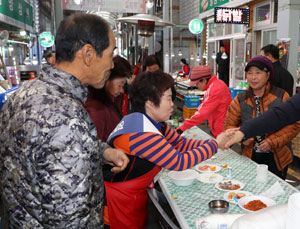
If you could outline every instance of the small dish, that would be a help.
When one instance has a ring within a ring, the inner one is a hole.
[[[240,199],[247,196],[251,196],[252,194],[251,192],[239,190],[238,191],[235,190],[229,191],[223,194],[225,195],[223,196],[225,200],[231,203],[238,204],[239,199]],[[237,203],[234,199],[233,196],[235,196],[237,201]]]
[[[201,173],[203,174],[199,174],[197,180],[201,181],[199,182],[208,183],[215,183],[219,182],[223,180],[223,176],[217,173]]]
[[[228,202],[224,200],[213,200],[209,202],[208,207],[209,205],[209,210],[213,213],[226,213],[228,210],[229,206],[229,202]]]
[[[258,211],[265,208],[275,205],[276,205],[276,202],[273,200],[269,198],[262,196],[257,196],[251,195],[253,196],[248,196],[241,198],[238,202],[239,207],[245,211],[248,212],[253,212]],[[250,205],[253,203],[253,207],[255,204],[255,208],[258,210],[252,210],[245,208],[245,205],[249,204]],[[258,201],[260,202],[251,202],[252,201]],[[250,201],[250,204],[249,203]],[[267,206],[264,206],[265,205]]]
[[[198,177],[199,174],[195,171],[191,169],[186,169],[188,170],[180,171],[172,171],[168,173],[168,175],[173,181],[176,185],[181,186],[187,186],[192,184],[194,180]]]
[[[225,191],[235,191],[243,189],[245,185],[241,182],[237,180],[224,180],[226,181],[222,181],[215,184],[215,186],[218,190]]]
[[[199,164],[195,166],[196,170],[202,173],[210,172],[211,173],[217,172],[221,170],[221,167],[217,165],[211,164]]]

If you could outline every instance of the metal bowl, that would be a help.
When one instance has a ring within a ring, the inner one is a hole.
[[[229,202],[228,202],[224,200],[213,200],[211,201],[210,201],[208,205],[211,212],[214,213],[226,213],[228,210],[229,206]]]

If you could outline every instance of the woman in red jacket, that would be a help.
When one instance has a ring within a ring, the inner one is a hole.
[[[184,76],[189,77],[190,75],[190,68],[188,64],[187,63],[186,59],[182,58],[180,61],[180,63],[182,66],[182,71],[178,72],[181,73],[185,74],[184,75]]]
[[[223,131],[224,127],[223,128],[226,113],[229,106],[232,100],[229,89],[225,83],[217,78],[216,75],[211,75],[211,70],[209,66],[197,66],[193,68],[191,75],[191,80],[190,85],[196,85],[198,89],[202,91],[206,91],[203,99],[199,107],[197,112],[189,119],[184,121],[183,125],[176,129],[179,134],[190,128],[196,125],[200,125],[204,120],[208,120],[209,125],[213,136],[215,137]]]
[[[107,206],[104,207],[104,221],[106,225],[110,225],[111,229],[144,228],[147,212],[146,208],[148,199],[147,190],[148,186],[152,183],[154,178],[159,172],[163,168],[180,171],[191,167],[209,158],[217,152],[217,148],[225,144],[229,138],[229,134],[222,134],[215,139],[203,140],[187,139],[177,134],[175,130],[170,127],[166,123],[173,111],[172,89],[174,82],[173,78],[169,75],[160,71],[142,73],[136,78],[130,88],[130,95],[132,107],[134,112],[124,117],[109,137],[107,142],[116,148],[121,149],[126,153],[130,161],[126,169],[122,172],[117,174],[111,172],[111,166],[104,166],[103,169],[106,191],[106,202]]]

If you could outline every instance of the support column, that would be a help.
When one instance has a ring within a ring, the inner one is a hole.
[[[170,55],[171,57],[170,48],[170,28],[166,27],[164,27],[163,30],[163,57],[164,61],[163,66],[163,71],[166,72],[170,72]],[[163,8],[163,19],[169,21],[170,19],[170,6],[169,1],[164,1]],[[169,56],[166,56],[166,51],[168,51]]]
[[[277,35],[278,39],[286,38],[290,38],[290,46],[288,60],[288,70],[293,76],[296,83],[297,65],[298,57],[299,35],[299,28],[300,6],[300,0],[278,0],[278,12]],[[295,82],[294,84],[294,93],[295,91]]]
[[[54,29],[53,31],[56,36],[56,32],[60,23],[63,19],[63,12],[62,1],[60,0],[52,0],[55,1],[55,5],[54,18],[53,23],[55,23],[54,25]]]

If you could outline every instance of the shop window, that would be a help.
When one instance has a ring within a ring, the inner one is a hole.
[[[224,24],[215,24],[216,32],[216,36],[223,36],[224,32]]]
[[[215,24],[214,23],[210,23],[209,26],[209,37],[215,37]]]
[[[213,58],[215,54],[216,56],[215,46],[215,42],[208,42],[207,60],[208,66],[210,66],[210,67],[213,73],[214,71],[215,73],[215,58]]]
[[[277,41],[277,30],[270,30],[268,31],[263,31],[262,47],[264,47],[266,45],[271,44],[276,45]]]
[[[225,35],[233,34],[232,33],[232,24],[225,24]]]
[[[241,33],[242,31],[243,25],[238,24],[234,24],[234,33]]]
[[[256,8],[255,17],[255,21],[256,23],[261,22],[265,22],[270,21],[270,4],[267,4],[259,6]]]

